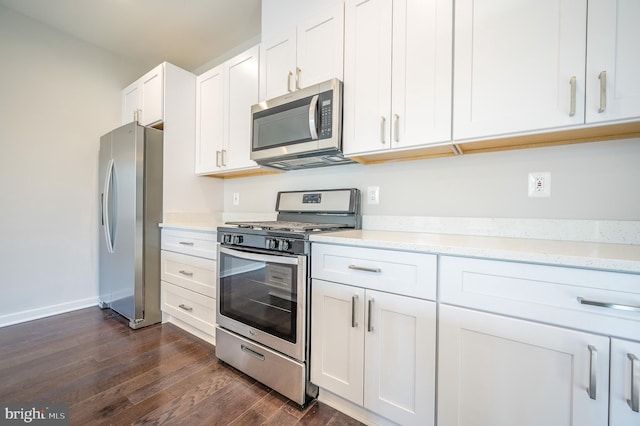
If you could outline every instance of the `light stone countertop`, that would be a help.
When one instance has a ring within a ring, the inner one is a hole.
[[[367,230],[354,230],[314,235],[310,236],[312,242],[397,250],[424,252],[438,254],[475,257],[556,265],[617,271],[633,273],[640,273],[640,245],[519,238],[484,236],[478,236],[415,232]]]

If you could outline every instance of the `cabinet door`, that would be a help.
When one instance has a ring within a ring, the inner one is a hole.
[[[344,14],[344,7],[342,2],[338,2],[335,6],[299,24],[297,28],[296,81],[296,88],[302,88],[334,78],[343,79]]]
[[[255,166],[255,162],[250,159],[251,129],[251,105],[258,103],[259,59],[259,46],[256,46],[224,63],[226,80],[225,89],[225,105],[228,114],[225,125],[225,138],[227,146],[222,153],[221,164],[228,169],[238,169]]]
[[[164,65],[162,63],[139,79],[140,95],[140,105],[141,113],[140,124],[146,126],[163,121],[164,113]]]
[[[392,118],[392,148],[402,148],[433,143],[451,141],[451,107],[453,4],[452,0],[394,0],[393,5],[393,21]]]
[[[263,41],[260,46],[260,100],[265,101],[294,90],[295,84],[296,52],[296,36],[295,29],[283,35],[274,37],[268,40]]]
[[[609,339],[605,337],[445,305],[441,305],[439,321],[438,412],[438,424],[442,426],[537,426],[541,425],[574,426],[608,425]],[[593,391],[590,397],[588,389]]]
[[[609,424],[612,426],[636,426],[640,424],[640,412],[636,411],[640,402],[639,400],[640,396],[638,390],[640,386],[640,342],[633,342],[617,339],[611,339],[611,374],[610,397],[610,417]]]
[[[640,57],[638,53],[640,38],[640,3],[636,0],[589,0],[587,44],[587,95],[586,122],[595,122],[628,118],[640,116]]]
[[[435,303],[381,292],[366,290],[367,323],[365,325],[365,371],[364,406],[369,409],[400,424],[434,425],[435,383],[436,307]]]
[[[138,82],[136,81],[128,86],[123,90],[122,97],[122,114],[121,123],[122,125],[127,124],[135,120],[136,116],[136,112],[139,107],[139,97]]]
[[[343,120],[343,149],[346,154],[381,151],[389,149],[391,130],[390,110],[391,106],[391,61],[392,27],[392,2],[387,0],[347,0],[345,6],[344,93]]]
[[[210,173],[219,170],[221,166],[221,156],[224,138],[224,67],[221,65],[198,76],[196,82],[196,160],[195,169],[196,173]]]
[[[364,318],[364,289],[313,279],[312,284],[311,329],[311,381],[320,387],[330,391],[358,405],[363,404]]]
[[[455,48],[453,136],[456,140],[580,124],[584,122],[584,79],[586,40],[586,0],[550,0],[542,2],[535,0],[457,0],[455,4]]]

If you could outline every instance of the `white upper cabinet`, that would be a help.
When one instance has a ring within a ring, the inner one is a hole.
[[[223,148],[224,134],[224,66],[220,65],[198,76],[196,80],[196,161],[195,170],[197,174],[204,174],[214,172],[221,167],[221,153]]]
[[[299,23],[295,28],[288,32],[280,35],[271,37],[261,43],[260,52],[260,100],[267,100],[292,91],[334,78],[343,79],[343,53],[344,15],[342,2],[335,5]]]
[[[640,25],[640,2],[636,0],[589,0],[587,43],[587,94],[586,123],[633,118],[640,116]]]
[[[362,154],[429,145],[449,143],[451,135],[452,7],[452,0],[346,0],[345,11],[344,121],[343,129],[344,151],[348,154]]]
[[[458,140],[584,124],[585,62],[587,19],[587,0],[456,0],[455,5],[455,49],[453,138]]]
[[[228,153],[224,154],[222,159],[224,168],[235,169],[257,167],[256,163],[250,159],[251,137],[251,106],[258,103],[259,65],[259,47],[255,46],[225,63],[225,107],[227,114],[225,119],[224,136],[227,146]]]
[[[255,46],[227,61],[223,64],[198,76],[196,83],[196,148],[195,171],[199,174],[212,174],[258,168],[257,164],[250,159],[251,129],[251,105],[258,103],[259,47]]]
[[[123,90],[122,101],[122,125],[137,120],[141,125],[148,126],[154,125],[164,121],[164,105],[165,67],[166,63],[162,63],[147,73],[135,82],[128,86]]]

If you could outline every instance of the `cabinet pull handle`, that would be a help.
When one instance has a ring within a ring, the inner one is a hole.
[[[613,303],[596,301],[594,301],[585,299],[581,297],[576,298],[580,304],[600,307],[626,311],[636,312],[640,312],[640,306],[636,306]]]
[[[634,412],[640,412],[640,362],[636,356],[628,352],[628,357],[631,362],[631,394],[630,399],[626,401]]]
[[[386,120],[384,116],[381,116],[380,119],[380,140],[381,144],[386,144],[385,133],[386,124]]]
[[[381,269],[380,268],[376,268],[364,267],[351,264],[351,265],[348,266],[348,269],[376,273],[380,273],[381,271]]]
[[[180,304],[179,307],[180,308],[188,312],[189,312],[193,311],[193,308],[189,306],[182,304]]]
[[[296,90],[299,90],[301,87],[300,83],[301,71],[300,67],[296,67],[296,77],[295,86]]]
[[[588,349],[590,353],[590,369],[589,386],[587,389],[589,396],[592,400],[596,400],[597,376],[597,351],[595,347],[591,345],[588,345]]]
[[[191,277],[193,276],[193,272],[189,272],[184,270],[180,270],[179,273],[183,275]]]
[[[181,245],[189,246],[193,246],[194,244],[193,242],[181,241],[178,243]]]
[[[569,83],[571,87],[570,92],[570,107],[569,116],[571,117],[575,116],[576,110],[576,78],[575,76],[571,77],[571,78]]]
[[[221,153],[220,151],[216,151],[216,167],[221,167],[220,161],[220,157]]]
[[[226,160],[227,154],[227,150],[223,148],[221,157],[222,159],[222,166],[227,166],[227,158]]]
[[[599,75],[598,77],[600,81],[600,105],[598,111],[600,113],[602,113],[606,111],[607,104],[606,95],[606,70],[603,70]]]
[[[393,121],[393,129],[394,135],[393,137],[395,142],[399,142],[399,116],[398,114],[394,114]]]
[[[288,92],[292,92],[291,85],[291,80],[293,73],[290,71],[288,71],[287,82],[287,90]]]
[[[241,345],[241,350],[246,353],[250,355],[255,358],[259,359],[259,360],[263,361],[265,360],[265,356],[264,355],[259,353],[244,345]]]
[[[355,308],[356,302],[358,299],[358,295],[353,295],[352,298],[351,305],[351,309],[352,319],[351,324],[352,328],[356,328],[358,325],[355,318]]]
[[[368,332],[372,332],[373,331],[372,318],[372,305],[374,301],[374,299],[372,298],[368,300],[368,321],[367,330]]]

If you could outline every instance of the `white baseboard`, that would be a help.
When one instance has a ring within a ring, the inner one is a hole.
[[[43,318],[46,317],[98,305],[98,296],[61,304],[32,309],[0,316],[0,328],[3,327]]]

